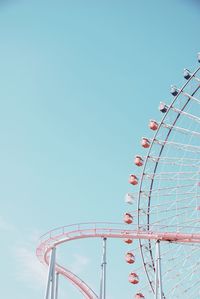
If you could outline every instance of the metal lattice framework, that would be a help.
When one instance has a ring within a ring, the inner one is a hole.
[[[61,275],[71,282],[83,295],[86,299],[96,299],[100,297],[80,278],[78,276],[56,262],[55,251],[56,248],[64,243],[79,239],[92,238],[117,238],[121,239],[127,238],[134,239],[161,240],[166,243],[170,240],[177,243],[200,244],[200,234],[194,234],[169,233],[165,231],[166,226],[153,226],[154,231],[146,230],[142,231],[137,229],[137,225],[131,229],[127,229],[127,226],[120,223],[101,223],[85,223],[66,226],[61,227],[50,231],[41,237],[40,242],[35,253],[42,264],[49,266],[49,274],[52,269],[52,274],[49,278],[47,284],[47,289],[45,298],[49,298],[50,292],[49,284],[51,280],[55,281],[51,295],[51,298],[57,298],[57,287],[55,275],[56,273]]]

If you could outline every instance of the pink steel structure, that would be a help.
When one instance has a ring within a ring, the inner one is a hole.
[[[51,280],[56,280],[54,276],[58,273],[60,274],[72,282],[81,292],[86,298],[90,299],[94,299],[99,298],[91,288],[87,284],[74,274],[70,271],[66,269],[62,266],[57,264],[55,258],[55,251],[56,247],[66,242],[78,239],[89,238],[127,238],[127,236],[132,239],[160,240],[164,242],[188,243],[189,244],[200,243],[200,234],[186,234],[169,232],[165,232],[165,228],[168,226],[159,227],[155,226],[153,231],[144,231],[138,230],[136,224],[134,229],[129,230],[126,226],[120,223],[83,223],[81,224],[76,224],[62,227],[52,230],[41,237],[40,243],[36,251],[37,256],[43,264],[50,265],[50,259],[52,262],[52,254],[54,255],[52,264],[53,268]],[[51,298],[56,298],[56,292],[57,286],[55,281],[53,288],[55,295]]]
[[[125,201],[131,208],[123,214],[125,224],[107,223],[89,223],[66,226],[53,230],[41,237],[41,242],[37,249],[37,255],[40,261],[49,267],[45,299],[58,299],[58,276],[62,275],[74,284],[87,299],[106,299],[106,238],[123,238],[125,242],[131,246],[133,239],[137,239],[139,243],[139,250],[143,267],[133,268],[137,262],[137,250],[132,248],[125,254],[125,261],[132,266],[128,279],[137,289],[134,298],[139,299],[145,298],[164,299],[180,298],[184,299],[193,298],[200,298],[200,262],[199,258],[200,246],[200,129],[200,68],[192,72],[184,69],[184,77],[186,81],[181,88],[171,86],[171,93],[173,97],[171,104],[160,103],[159,109],[163,116],[161,121],[150,119],[149,128],[154,132],[154,136],[150,138],[142,137],[141,146],[148,152],[134,157],[134,164],[141,169],[141,174],[131,174],[129,180],[132,188],[138,188],[135,193],[129,192],[126,196]],[[83,281],[70,271],[56,263],[56,248],[67,241],[85,238],[103,238],[102,276],[99,296]],[[197,59],[200,63],[200,53]]]

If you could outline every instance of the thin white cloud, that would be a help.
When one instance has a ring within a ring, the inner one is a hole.
[[[90,259],[89,258],[78,254],[74,254],[73,256],[73,260],[74,260],[72,264],[69,267],[69,269],[73,272],[78,275],[79,274],[83,272],[90,262]]]
[[[0,217],[0,231],[13,231],[15,229],[13,225],[12,224],[7,222],[1,215]]]
[[[35,254],[35,250],[33,250],[34,246],[33,245],[30,249],[30,245],[28,246],[22,246],[18,248],[15,249],[14,256],[16,260],[17,266],[16,277],[21,281],[26,283],[30,286],[34,288],[40,288],[44,289],[45,288],[46,278],[46,273],[45,269],[39,262]]]
[[[38,236],[41,235],[38,231],[33,231],[29,236],[26,243],[25,243],[20,246],[16,246],[13,252],[13,256],[15,260],[16,268],[15,275],[17,280],[21,282],[27,286],[27,287],[32,289],[36,294],[38,290],[41,294],[44,294],[46,287],[47,274],[48,272],[46,267],[40,263],[36,256],[35,248],[38,241]],[[64,298],[69,298],[63,291],[59,286],[59,297]]]
[[[40,232],[36,231],[32,231],[32,232],[27,233],[27,237],[26,242],[21,241],[20,244],[16,244],[14,249],[13,252],[13,257],[15,261],[16,267],[16,279],[27,284],[30,287],[34,289],[40,289],[45,290],[47,271],[44,266],[40,263],[36,256],[36,245],[38,242]]]
[[[37,232],[32,232],[24,243],[21,242],[20,246],[15,246],[15,249],[13,251],[13,257],[15,260],[16,269],[15,272],[15,279],[25,284],[30,288],[36,291],[44,292],[46,287],[47,272],[47,268],[40,263],[37,258],[35,253],[35,249],[40,233],[36,231]],[[75,253],[72,257],[73,262],[67,267],[73,272],[78,275],[84,271],[87,267],[90,262],[89,258]],[[67,286],[67,284],[63,291],[62,287],[59,288],[59,293],[61,298],[68,298],[64,292],[64,291]],[[64,283],[63,287],[66,284]]]

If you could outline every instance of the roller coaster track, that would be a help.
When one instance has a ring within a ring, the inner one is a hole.
[[[48,232],[40,238],[40,242],[36,250],[36,254],[40,262],[48,266],[50,259],[50,254],[52,249],[64,243],[74,240],[88,238],[125,238],[138,239],[157,240],[170,242],[183,243],[200,243],[200,234],[196,233],[190,234],[181,232],[181,226],[178,233],[173,231],[173,226],[170,230],[173,232],[169,232],[169,227],[170,226],[155,226],[149,227],[145,230],[138,230],[137,226],[131,225],[132,229],[128,229],[127,225],[121,223],[97,222],[95,223],[88,223],[74,224],[57,228]],[[90,299],[99,299],[98,295],[81,279],[76,275],[69,270],[60,265],[56,263],[55,271],[60,274],[72,283],[82,293],[85,298]],[[164,230],[168,230],[168,233]]]

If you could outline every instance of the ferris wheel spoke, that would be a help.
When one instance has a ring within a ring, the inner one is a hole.
[[[185,224],[188,224],[186,225],[193,223],[200,223],[200,220],[196,219],[190,219],[192,220],[182,221],[184,222],[179,222],[179,227],[183,226],[181,227],[185,228]],[[192,227],[191,225],[190,227]]]
[[[143,175],[143,179],[148,179],[152,180],[156,178],[160,180],[170,180],[175,181],[173,180],[177,179],[180,181],[184,180],[188,181],[192,180],[193,181],[199,181],[199,176],[200,172],[196,172],[192,171],[184,172],[178,171],[176,172],[172,172],[154,173],[144,173]]]
[[[166,210],[167,209],[163,209],[165,208],[159,210],[159,213],[170,213],[172,211],[178,211],[176,210],[180,211],[183,210],[187,210],[188,208],[188,206],[184,206],[186,207],[175,208],[171,208]],[[153,215],[157,215],[157,210],[155,209],[152,210],[151,208],[151,213],[149,214]],[[191,210],[194,208],[192,208],[188,209]]]
[[[162,252],[162,260],[167,262],[167,265],[169,265],[169,261],[171,265],[170,269],[169,266],[166,271],[167,272],[163,272],[163,278],[169,274],[170,272],[170,277],[173,281],[173,277],[175,278],[177,274],[175,272],[174,274],[174,269],[178,269],[179,263],[180,262],[176,262],[180,260],[175,256],[170,256],[172,257],[168,260],[165,259],[165,255],[167,258],[168,254],[172,251],[169,249],[167,250]],[[199,248],[195,248],[191,250],[189,254],[185,255],[184,258],[185,260],[189,260],[189,258],[197,252],[199,251]],[[151,264],[150,261],[148,265],[147,263],[146,265],[149,269],[153,269]],[[180,250],[180,245],[178,249],[177,251]],[[154,281],[151,282],[154,284]],[[164,261],[163,263],[165,264]]]
[[[177,271],[181,271],[182,268],[184,272],[186,270],[183,268],[178,267],[180,264],[180,258],[181,260],[181,264],[182,262],[184,267],[185,266],[187,262],[192,256],[199,251],[199,246],[198,248],[194,248],[187,254],[184,249],[184,247],[183,245],[179,245],[176,251],[178,253],[172,256],[170,254],[170,258],[167,258],[169,253],[171,252],[171,249],[163,253],[163,257],[167,256],[166,257],[165,261],[166,261],[168,268],[164,271],[163,272],[163,276],[165,276],[169,273],[167,272],[174,272],[174,274],[175,276]],[[181,257],[180,254],[180,253],[182,253]],[[179,256],[179,258],[176,257]],[[164,265],[164,260],[163,263]]]
[[[179,133],[186,134],[191,136],[191,135],[196,137],[200,137],[200,132],[195,131],[180,127],[172,125],[171,124],[161,123],[161,125],[163,128],[172,129],[177,132]]]
[[[197,271],[197,268],[199,271],[199,264],[195,264],[193,267],[192,271],[186,274],[184,272],[184,275],[182,275],[183,278],[179,280],[177,284],[172,288],[169,290],[168,294],[170,294],[175,289],[178,287],[180,288],[180,286],[182,286],[184,293],[185,291],[185,284],[183,284],[188,278],[190,276]]]
[[[194,101],[199,104],[200,104],[200,100],[195,97],[192,95],[191,95],[183,90],[179,90],[182,95]],[[197,87],[200,88],[200,86]]]
[[[152,205],[151,206],[151,211],[156,210],[154,209],[159,209],[160,212],[162,209],[162,207],[165,211],[166,209],[167,206],[169,210],[170,209],[174,206],[173,205],[177,204],[188,203],[188,200],[194,200],[192,201],[196,200],[195,201],[199,198],[200,200],[200,195],[198,196],[197,197],[195,193],[195,196],[186,197],[179,199],[175,198],[175,201],[173,198],[173,200],[160,203]],[[196,208],[199,207],[195,205]],[[194,208],[192,207],[191,207],[192,210]],[[187,205],[186,208],[188,208],[188,207]],[[190,210],[190,206],[189,208]]]
[[[167,146],[174,147],[183,151],[189,151],[197,153],[200,153],[200,146],[193,145],[180,143],[178,142],[168,141],[155,139],[150,141],[154,142],[152,143],[162,146]]]
[[[185,117],[190,119],[198,123],[199,125],[200,121],[200,118],[197,116],[181,110],[173,106],[170,106],[172,107],[166,105],[170,111],[174,111],[175,112],[179,115],[185,116]]]
[[[187,261],[189,261],[192,256],[197,252],[198,254],[199,248],[194,248],[187,254],[181,249],[185,249],[181,245],[177,248],[176,252],[177,253],[169,258],[171,259],[167,259],[168,253],[172,252],[171,251],[170,249],[162,253],[163,258],[162,256],[163,265],[162,267],[164,271],[163,272],[163,281],[165,281],[165,277],[168,277],[167,282],[169,285],[171,280],[173,282],[177,277],[178,276],[180,276],[180,263],[181,261],[182,263],[182,271],[185,271],[184,266],[185,266]],[[195,270],[191,269],[190,274],[189,272],[188,276],[191,276],[193,272]],[[180,261],[180,257],[178,259],[178,255],[179,257],[181,252],[182,259]],[[172,291],[172,294],[176,288],[176,285]],[[166,266],[167,264],[167,268],[166,270]],[[182,254],[185,253],[184,255]]]
[[[174,194],[175,191],[177,196],[183,195],[187,195],[190,194],[190,195],[194,194],[193,188],[194,190],[194,184],[184,184],[186,185],[180,184],[182,185],[178,185],[169,187],[165,187],[161,188],[146,190],[141,191],[144,196],[148,198],[155,195],[160,197],[161,196],[170,196]],[[188,190],[190,188],[192,189],[189,191],[177,192],[177,190],[182,190],[186,188]],[[165,193],[161,193],[164,191],[166,191]]]
[[[193,293],[197,292],[195,291],[197,290],[193,287],[198,286],[199,288],[200,280],[199,280],[195,282],[190,285],[190,287],[189,287],[185,290],[185,294],[186,292],[190,292],[190,294],[188,294],[192,297],[190,298],[193,298]],[[198,294],[200,297],[200,290]]]
[[[200,82],[200,78],[196,76],[193,77],[196,81]]]
[[[152,222],[151,225],[156,225],[160,224],[164,222],[168,223],[168,226],[172,221],[173,219],[177,219],[177,217],[179,217],[185,214],[186,213],[180,213],[172,217],[170,214],[168,217],[163,218],[163,219]]]
[[[183,96],[190,100],[192,100],[199,104],[200,104],[200,100],[194,96],[196,94],[200,87],[200,85],[196,85],[198,86],[195,86],[195,90],[191,93],[186,92],[185,89],[175,87],[176,91],[179,95],[180,98],[181,94]],[[197,76],[196,79],[197,80],[199,81],[199,79]]]
[[[199,168],[200,164],[200,160],[198,159],[191,158],[187,157],[188,158],[176,157],[163,157],[153,156],[149,156],[147,157],[143,157],[143,159],[148,159],[148,162],[157,163],[159,162],[160,164],[176,166],[185,167],[195,168]]]

